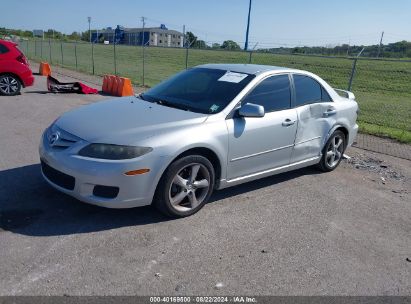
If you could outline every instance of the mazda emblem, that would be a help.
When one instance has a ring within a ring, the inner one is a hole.
[[[53,146],[56,144],[60,137],[60,133],[58,132],[54,132],[56,133],[52,133],[49,137],[49,143],[52,147]]]

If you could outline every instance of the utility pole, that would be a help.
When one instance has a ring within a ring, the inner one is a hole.
[[[89,26],[89,41],[91,44],[91,17],[87,17],[88,22]]]
[[[377,58],[379,58],[382,47],[383,38],[384,34],[384,30],[381,35],[379,46],[377,56]]]
[[[252,0],[249,0],[249,6],[248,17],[246,33],[246,38],[245,43],[244,50],[247,51],[248,47],[249,29],[250,21],[251,10]]]

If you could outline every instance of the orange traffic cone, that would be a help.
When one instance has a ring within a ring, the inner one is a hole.
[[[50,65],[46,62],[41,62],[40,65],[39,70],[39,74],[43,76],[47,76],[51,75],[51,69]]]
[[[119,87],[120,80],[118,76],[115,76],[113,79],[113,85],[111,91],[111,95],[116,96],[117,96],[118,87]]]
[[[108,93],[109,77],[111,75],[104,75],[103,79],[102,92],[104,93]]]
[[[108,82],[107,87],[107,91],[106,93],[111,95],[112,94],[114,82],[115,76],[111,75],[107,75]]]
[[[125,78],[121,77],[120,80],[116,95],[121,97],[124,96],[132,96],[134,95],[134,91],[132,86],[131,81],[129,78]]]

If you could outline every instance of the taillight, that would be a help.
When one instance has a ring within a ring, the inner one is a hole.
[[[28,66],[29,64],[26,58],[22,53],[21,55],[20,55],[15,59],[18,61],[23,64]]]

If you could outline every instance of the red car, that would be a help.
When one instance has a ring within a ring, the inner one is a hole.
[[[23,53],[17,48],[17,44],[13,42],[8,41],[0,40],[0,94],[5,95],[11,96],[19,94],[22,87],[32,86],[34,79],[31,69],[27,60]]]

